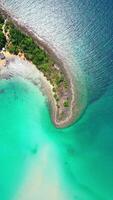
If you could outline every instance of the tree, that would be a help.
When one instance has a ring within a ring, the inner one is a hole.
[[[4,23],[4,19],[0,13],[0,24],[3,24]]]
[[[69,102],[67,101],[64,102],[64,107],[69,107]]]
[[[5,48],[6,40],[6,39],[3,33],[0,31],[0,48],[1,50],[4,46]]]

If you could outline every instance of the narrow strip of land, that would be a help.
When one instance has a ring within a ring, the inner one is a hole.
[[[16,55],[28,60],[28,61],[33,63],[37,68],[39,70],[44,74],[45,78],[49,81],[52,86],[52,90],[53,100],[54,102],[51,103],[51,109],[53,122],[55,123],[56,127],[65,127],[69,125],[73,120],[73,107],[74,95],[72,91],[72,86],[69,79],[68,75],[62,69],[62,67],[59,68],[55,63],[53,59],[43,50],[45,49],[40,48],[31,37],[20,31],[17,26],[15,26],[13,22],[11,20],[4,18],[0,13],[0,48],[1,52],[0,54],[1,56],[0,61],[1,63],[3,59],[4,60],[2,56],[6,53],[3,52],[8,52],[13,55]]]

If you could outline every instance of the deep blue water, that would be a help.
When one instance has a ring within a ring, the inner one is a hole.
[[[86,0],[85,2],[82,0],[61,0],[50,0],[46,1],[40,0],[37,1],[29,0],[20,1],[16,0],[1,0],[1,5],[3,5],[5,9],[10,12],[10,14],[17,18],[19,22],[28,27],[39,37],[45,41],[64,62],[68,63],[68,67],[73,70],[73,73],[76,79],[78,79],[80,87],[81,92],[84,84],[88,93],[88,102],[94,100],[101,96],[102,93],[104,93],[107,87],[112,81],[113,67],[112,68],[113,62],[113,22],[113,4],[112,0]]]
[[[1,184],[1,199],[6,200],[12,199],[13,194],[15,199],[32,200],[88,200],[113,200],[113,77],[113,4],[112,0],[88,0],[84,1],[72,0],[53,0],[41,1],[25,0],[21,1],[15,0],[0,0],[0,4],[15,17],[25,26],[27,25],[37,36],[42,38],[67,65],[68,62],[68,67],[72,72],[78,84],[79,92],[82,96],[83,103],[87,99],[88,106],[84,114],[77,123],[66,129],[56,129],[51,122],[47,107],[41,93],[32,85],[32,87],[27,83],[13,81],[13,90],[17,93],[18,99],[18,105],[14,97],[10,91],[5,93],[1,96],[0,113],[2,113],[0,119],[0,125],[1,139],[5,137],[1,144],[0,157],[3,166],[0,170]],[[15,151],[15,141],[20,144],[19,136],[23,137],[19,150],[21,154],[17,152],[15,157],[11,158]],[[8,146],[12,149],[11,153],[6,152],[6,156],[1,146],[7,144],[6,139],[9,144],[5,148]],[[14,166],[18,166],[17,170],[13,174],[12,161]],[[24,116],[21,110],[21,105],[24,101]],[[5,83],[5,88],[10,87],[10,81]],[[5,167],[7,162],[10,163],[8,172]],[[27,161],[23,159],[23,155],[29,155]],[[33,146],[32,154],[27,146]],[[8,117],[2,117],[2,115],[6,116],[9,108],[10,111]],[[24,92],[24,100],[22,100],[20,94]],[[33,156],[33,151],[36,155],[36,161]],[[11,181],[9,182],[10,173],[12,174]],[[22,119],[21,124],[18,123],[19,119]],[[8,98],[12,103],[8,104]],[[11,124],[11,119],[15,121]],[[37,144],[40,148],[37,150]],[[27,87],[27,90],[22,90]],[[1,81],[1,88],[3,83]],[[19,190],[21,194],[19,197]],[[25,131],[28,130],[29,134]]]

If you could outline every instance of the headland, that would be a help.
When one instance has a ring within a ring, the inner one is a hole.
[[[73,123],[73,122],[79,118],[81,110],[78,106],[77,103],[78,102],[77,98],[77,92],[74,86],[74,82],[70,72],[66,69],[61,61],[56,57],[52,51],[42,40],[38,39],[29,31],[28,27],[24,28],[23,27],[19,25],[17,21],[12,19],[11,17],[2,10],[1,14],[0,15],[0,33],[3,37],[3,41],[0,45],[0,49],[4,51],[0,52],[5,56],[5,61],[4,65],[7,69],[7,63],[10,62],[10,59],[13,55],[13,59],[16,55],[16,57],[20,57],[20,59],[26,60],[30,62],[36,66],[37,70],[41,72],[43,75],[43,79],[47,80],[46,84],[51,85],[48,90],[46,85],[45,90],[46,95],[47,93],[49,105],[52,119],[56,127],[61,128],[66,127]]]

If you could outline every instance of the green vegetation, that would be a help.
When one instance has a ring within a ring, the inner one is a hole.
[[[4,46],[5,48],[6,41],[6,37],[5,39],[4,35],[0,30],[0,48],[1,50]]]
[[[7,48],[9,52],[17,55],[20,52],[25,54],[26,59],[32,61],[37,67],[38,68],[42,70],[42,71],[46,73],[49,70],[50,66],[54,64],[53,62],[44,51],[40,48],[35,43],[32,38],[20,32],[13,24],[8,22],[5,29],[6,31],[9,30],[9,43],[7,47]]]
[[[2,16],[0,14],[0,51],[4,46],[5,48],[6,43],[6,39],[2,31],[3,23],[4,25],[4,20]]]
[[[57,114],[58,120],[61,120],[67,117],[68,115],[71,100],[70,89],[70,85],[68,80],[66,76],[61,69],[56,67],[54,62],[48,54],[36,44],[34,40],[29,36],[23,33],[11,22],[7,20],[4,27],[4,33],[2,29],[2,28],[4,24],[4,20],[2,16],[0,14],[0,49],[1,49],[6,46],[6,50],[15,55],[24,55],[24,56],[27,60],[32,62],[44,75],[51,84],[53,87],[53,94],[56,101],[56,103],[58,110]],[[62,105],[62,101],[63,103],[64,101],[63,106]]]
[[[4,24],[4,19],[2,15],[0,13],[0,24]]]
[[[67,100],[65,101],[64,102],[64,107],[69,107],[69,101]]]
[[[59,85],[64,81],[64,75],[61,74],[60,76],[57,76],[56,80],[56,84]]]
[[[10,22],[7,22],[5,29],[5,32],[8,32],[9,36],[9,44],[7,45],[7,49],[10,53],[15,54],[17,55],[19,52],[24,53],[25,56],[27,60],[32,61],[33,64],[40,70],[41,70],[46,77],[51,83],[54,87],[54,92],[55,92],[63,85],[66,90],[68,88],[68,84],[66,79],[65,79],[64,75],[61,71],[56,68],[55,68],[53,60],[45,53],[45,51],[38,46],[37,45],[33,40],[32,38],[24,34],[18,29]]]

